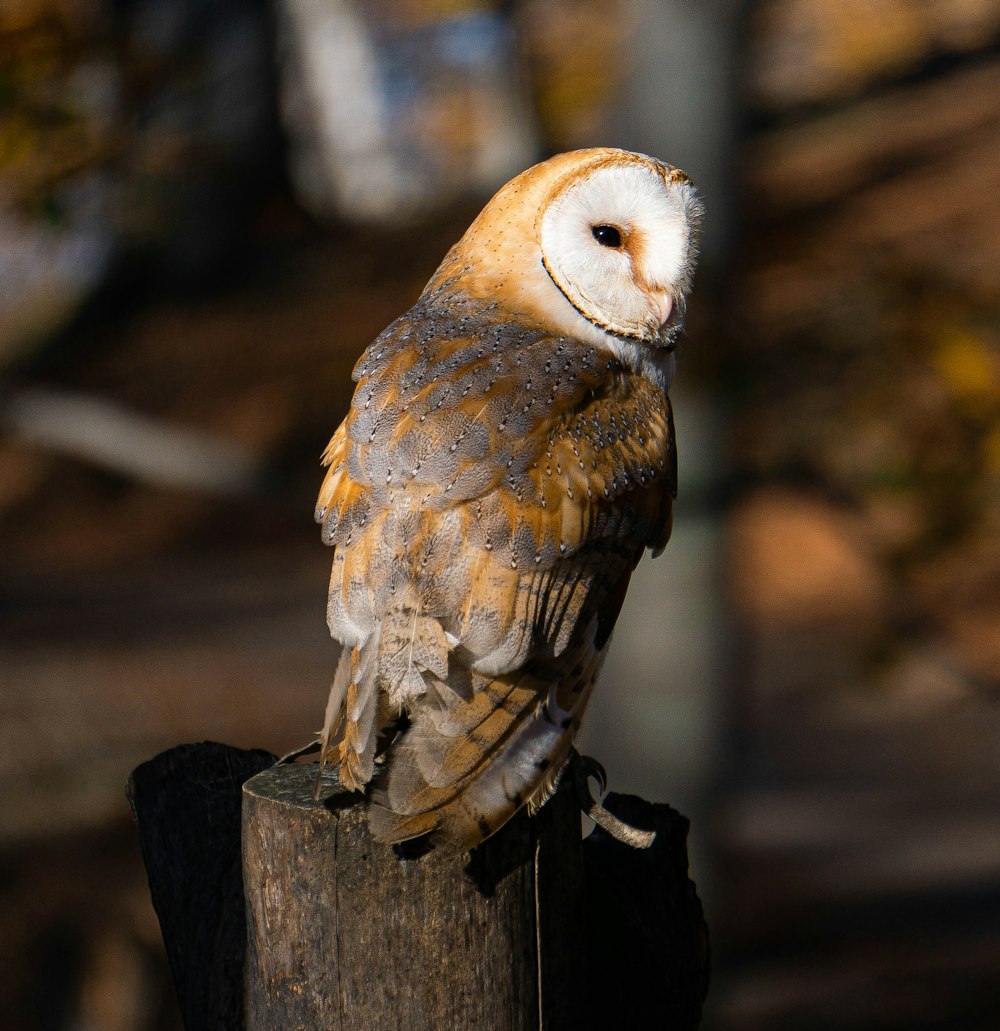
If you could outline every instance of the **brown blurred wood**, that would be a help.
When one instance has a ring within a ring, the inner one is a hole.
[[[707,947],[700,905],[687,873],[686,820],[668,808],[617,795],[611,804],[619,814],[658,832],[659,841],[641,854],[600,833],[581,843],[578,802],[568,782],[534,820],[523,812],[478,850],[460,855],[436,849],[422,854],[373,843],[357,796],[335,793],[324,803],[311,798],[316,767],[290,765],[265,771],[244,785],[244,872],[248,915],[247,1031],[283,1031],[294,1028],[366,1029],[375,1027],[524,1029],[647,1026],[687,1029],[697,1027],[707,980]]]
[[[926,190],[926,170],[932,167],[942,182],[949,182],[952,153],[974,152],[977,138],[996,139],[1000,88],[1000,62],[994,61],[921,82],[898,86],[854,104],[760,134],[748,144],[744,186],[757,203],[787,214],[847,197],[866,184],[919,166],[924,177],[924,205],[939,203],[938,192]],[[919,215],[922,205],[911,212]]]

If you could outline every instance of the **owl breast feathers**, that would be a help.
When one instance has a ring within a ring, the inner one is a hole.
[[[634,568],[645,548],[660,551],[669,537],[677,455],[667,388],[692,268],[700,205],[684,173],[639,154],[601,149],[565,154],[526,171],[501,190],[448,255],[413,308],[385,330],[358,361],[352,408],[323,455],[328,468],[315,514],[335,552],[327,610],[331,634],[345,646],[334,678],[322,740],[322,760],[335,762],[342,787],[370,790],[369,822],[376,839],[395,842],[426,834],[461,847],[472,847],[493,833],[524,804],[536,809],[551,794],[570,751]]]

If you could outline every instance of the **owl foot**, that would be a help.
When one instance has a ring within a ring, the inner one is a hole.
[[[607,783],[606,773],[602,765],[594,758],[581,755],[574,750],[575,761],[572,762],[574,785],[580,807],[583,813],[603,830],[618,841],[635,849],[645,849],[651,847],[656,837],[656,831],[645,831],[627,824],[602,806],[600,801],[595,799],[591,793],[590,778],[597,780],[601,795],[605,791]]]
[[[313,754],[319,750],[320,746],[320,742],[317,737],[310,741],[310,742],[291,751],[282,756],[276,761],[275,765],[283,765],[295,762],[299,758],[303,756]]]

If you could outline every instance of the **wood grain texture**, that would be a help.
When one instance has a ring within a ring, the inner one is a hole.
[[[687,877],[686,819],[669,808],[628,796],[608,796],[607,805],[621,818],[658,833],[653,848],[638,852],[598,831],[581,842],[578,802],[568,780],[534,819],[521,812],[496,835],[469,854],[437,849],[422,854],[373,842],[357,795],[334,793],[327,803],[312,801],[314,767],[292,765],[265,771],[244,785],[244,869],[248,918],[247,1031],[284,1031],[296,1028],[362,1029],[379,1028],[575,1029],[642,1026],[687,1031],[697,1028],[708,980],[707,933],[695,887]],[[334,776],[326,771],[327,787],[335,790]]]
[[[522,814],[472,855],[436,849],[420,855],[373,842],[356,795],[333,795],[348,804],[343,809],[311,799],[315,767],[289,765],[264,772],[244,786],[244,862],[249,938],[247,996],[247,1031],[305,1028],[367,1029],[379,1027],[528,1029],[549,1028],[574,1027],[568,996],[572,982],[561,968],[578,943],[573,902],[579,893],[579,817],[572,798],[564,793],[533,820]]]

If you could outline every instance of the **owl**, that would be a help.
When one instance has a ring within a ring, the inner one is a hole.
[[[524,171],[498,192],[446,256],[415,304],[368,347],[354,369],[354,401],[323,455],[326,472],[315,511],[324,539],[334,550],[328,602],[329,632],[342,644],[321,739],[321,761],[336,764],[341,788],[369,791],[368,824],[375,839],[393,843],[421,836],[469,849],[493,834],[523,805],[533,812],[551,795],[565,765],[601,666],[633,570],[646,548],[658,555],[668,541],[676,482],[676,450],[668,389],[695,259],[702,205],[689,178],[677,168],[640,154],[604,148],[564,153]]]

